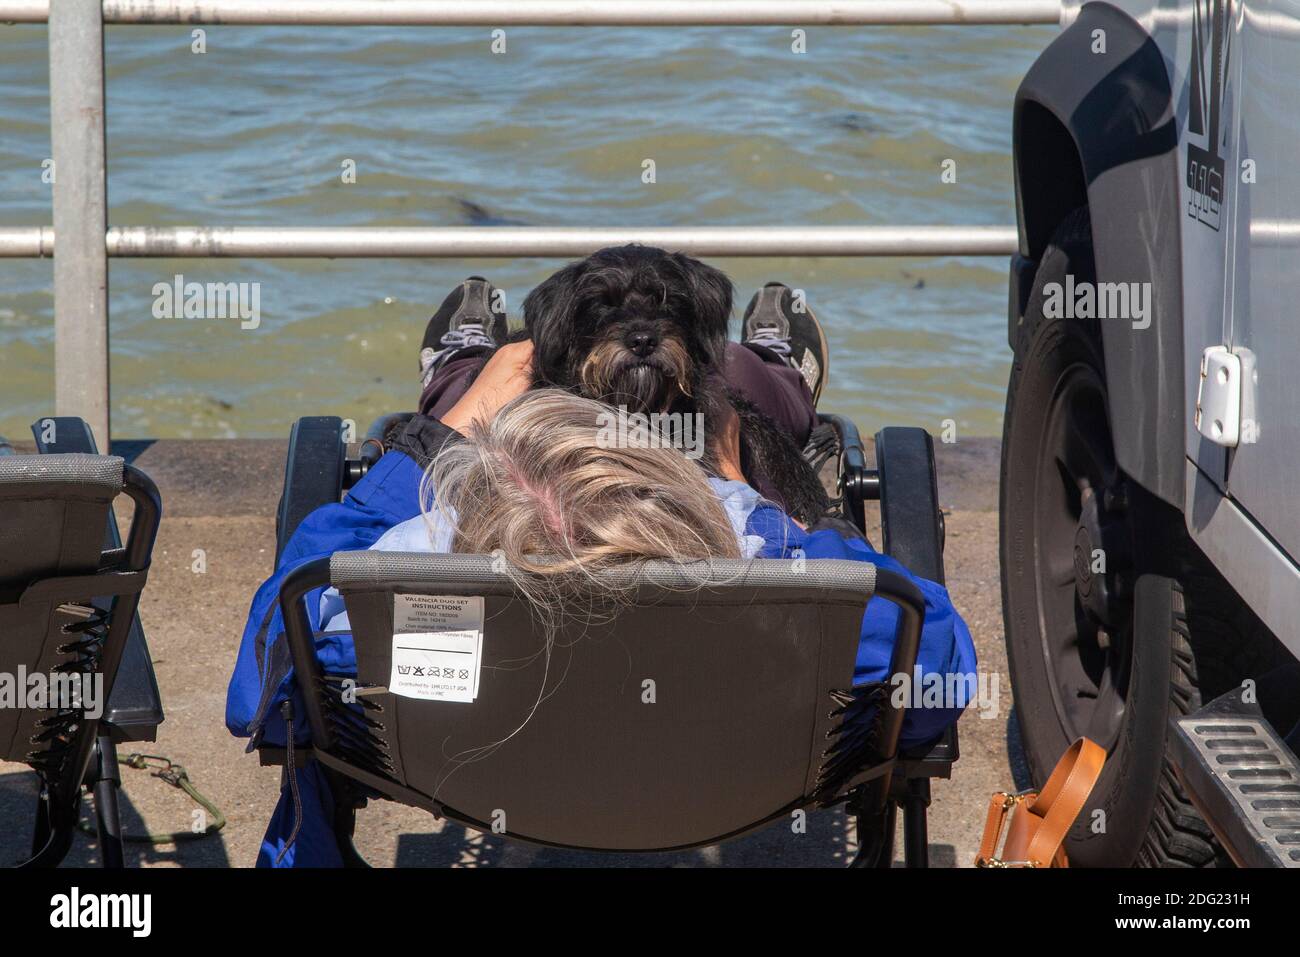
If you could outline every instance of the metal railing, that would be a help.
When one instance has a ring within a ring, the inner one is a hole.
[[[604,246],[637,241],[699,256],[770,257],[793,255],[834,257],[980,255],[1002,255],[1014,252],[1018,237],[1014,227],[922,226],[568,227],[131,227],[107,229],[107,256],[126,258],[444,258],[580,257]],[[0,258],[48,257],[54,255],[54,230],[47,227],[0,228]]]
[[[386,25],[469,26],[622,26],[769,25],[802,26],[987,24],[1059,24],[1068,9],[1058,0],[623,0],[163,0],[0,0],[0,22],[49,23],[51,123],[55,181],[52,227],[0,228],[0,258],[54,258],[56,412],[85,418],[103,449],[110,440],[107,257],[350,257],[482,258],[582,256],[605,245],[638,241],[703,256],[879,256],[1008,255],[1016,249],[1015,227],[933,226],[678,227],[674,228],[500,227],[389,228],[171,227],[107,227],[103,32],[105,24]]]
[[[466,26],[786,26],[998,24],[1057,24],[1062,13],[1059,0],[792,0],[102,0],[103,22],[113,24],[383,25]],[[0,0],[0,21],[43,22],[48,19],[52,0]]]

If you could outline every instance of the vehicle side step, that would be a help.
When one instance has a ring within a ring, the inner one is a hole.
[[[1239,688],[1216,699],[1193,714],[1170,719],[1171,754],[1178,777],[1191,800],[1214,831],[1217,838],[1240,867],[1300,867],[1300,764],[1254,703],[1243,702],[1243,690]]]

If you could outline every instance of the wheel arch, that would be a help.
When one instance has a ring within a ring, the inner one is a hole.
[[[1056,227],[1071,210],[1085,204],[1090,208],[1098,282],[1149,283],[1149,324],[1137,329],[1134,322],[1112,319],[1101,323],[1112,433],[1118,463],[1130,477],[1160,499],[1182,510],[1184,499],[1187,394],[1184,373],[1180,213],[1177,129],[1168,68],[1160,49],[1139,23],[1109,3],[1093,2],[1039,56],[1017,90],[1013,115],[1013,148],[1019,248],[1011,263],[1009,341],[1013,349],[1039,261]],[[1100,29],[1106,52],[1092,51]]]

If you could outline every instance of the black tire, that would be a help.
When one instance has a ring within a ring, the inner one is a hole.
[[[1066,844],[1072,863],[1082,866],[1208,866],[1219,858],[1212,834],[1179,787],[1165,754],[1168,716],[1200,707],[1202,683],[1212,697],[1273,661],[1272,639],[1189,540],[1180,515],[1129,479],[1115,464],[1100,330],[1096,321],[1044,316],[1047,284],[1096,281],[1088,209],[1070,213],[1056,231],[1040,263],[1016,343],[1004,423],[1000,501],[1000,545],[1005,633],[1018,723],[1033,783],[1039,787],[1074,738],[1084,733],[1108,749],[1107,766]]]

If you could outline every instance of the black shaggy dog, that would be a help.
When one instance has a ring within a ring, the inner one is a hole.
[[[703,413],[706,430],[719,403],[731,403],[740,418],[742,469],[747,476],[762,475],[781,495],[787,512],[807,524],[827,513],[829,503],[822,486],[794,441],[747,401],[727,388],[719,372],[722,366],[732,308],[732,284],[723,273],[690,257],[639,244],[605,248],[558,271],[528,294],[522,306],[526,330],[534,345],[534,383],[539,386],[558,386],[633,412]],[[702,464],[712,469],[713,457],[707,453]]]

